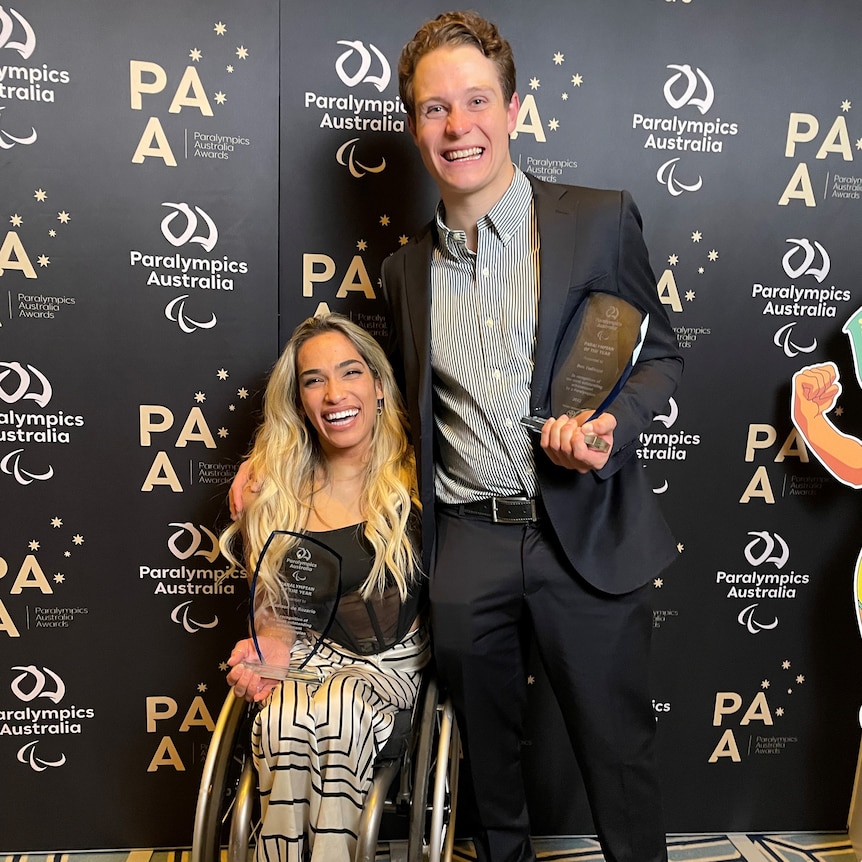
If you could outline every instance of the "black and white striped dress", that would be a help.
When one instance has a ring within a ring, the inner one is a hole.
[[[315,684],[288,679],[276,687],[255,720],[252,740],[262,802],[263,823],[257,846],[257,862],[352,862],[364,799],[370,786],[374,759],[390,737],[396,711],[411,708],[417,695],[422,669],[429,659],[429,639],[424,627],[410,633],[396,632],[397,642],[380,652],[360,654],[329,638],[318,647],[308,664],[323,670],[324,682]],[[355,526],[312,536],[342,546],[344,559],[350,561],[343,574],[345,591],[356,588],[357,560],[369,565],[370,555]],[[312,649],[313,639],[300,635],[292,650],[291,664],[301,662]],[[409,628],[413,620],[401,618],[400,629]]]

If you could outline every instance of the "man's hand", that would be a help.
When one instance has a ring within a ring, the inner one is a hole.
[[[242,462],[232,482],[229,492],[229,503],[231,519],[236,520],[252,497],[260,491],[260,482],[253,477],[251,473],[250,462],[247,460]]]
[[[613,448],[613,432],[617,424],[616,419],[611,413],[603,413],[591,421],[586,421],[590,414],[586,411],[572,418],[566,415],[549,419],[542,428],[541,445],[553,464],[582,473],[600,469],[605,466]],[[603,452],[592,449],[587,446],[585,437],[593,433],[608,443],[608,450]]]

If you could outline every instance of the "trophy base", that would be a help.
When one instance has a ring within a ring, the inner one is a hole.
[[[316,668],[290,667],[254,662],[242,662],[243,666],[253,671],[263,678],[281,680],[289,679],[307,682],[323,682],[323,676],[320,670]]]
[[[589,434],[584,437],[587,448],[596,451],[603,452],[607,452],[610,448],[607,442],[597,435],[593,434]],[[521,424],[528,429],[540,434],[547,419],[542,417],[534,416],[525,416],[520,419]]]

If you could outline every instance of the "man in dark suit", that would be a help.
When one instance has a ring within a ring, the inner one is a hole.
[[[531,629],[560,706],[584,779],[598,834],[607,862],[656,862],[667,859],[654,752],[655,721],[647,683],[652,616],[646,586],[675,557],[674,543],[635,455],[638,437],[674,393],[682,368],[673,331],[659,298],[642,236],[640,216],[629,194],[544,183],[522,174],[511,162],[508,142],[519,111],[511,49],[493,25],[472,13],[447,13],[424,25],[403,51],[399,67],[400,90],[413,138],[442,198],[435,217],[422,234],[384,261],[382,286],[391,311],[393,366],[401,371],[416,449],[423,514],[425,564],[431,578],[432,626],[439,673],[451,689],[472,772],[481,826],[476,842],[478,859],[509,862],[533,859],[519,753],[525,707],[524,633]],[[536,436],[518,422],[526,414],[549,416],[550,371],[563,330],[580,302],[593,290],[620,295],[650,315],[639,359],[622,391],[601,416],[551,416]],[[608,444],[606,452],[587,446],[593,434]]]

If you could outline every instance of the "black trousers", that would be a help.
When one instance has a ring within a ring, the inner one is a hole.
[[[495,524],[439,509],[437,513],[436,558],[431,580],[432,633],[439,675],[451,692],[472,773],[482,833],[474,837],[480,862],[524,862],[534,860],[520,759],[527,691],[524,631],[532,628],[542,661],[564,717],[568,735],[584,779],[595,826],[607,862],[664,862],[667,858],[654,749],[655,721],[648,684],[652,615],[645,588],[618,597],[596,591],[574,572],[547,524]]]

